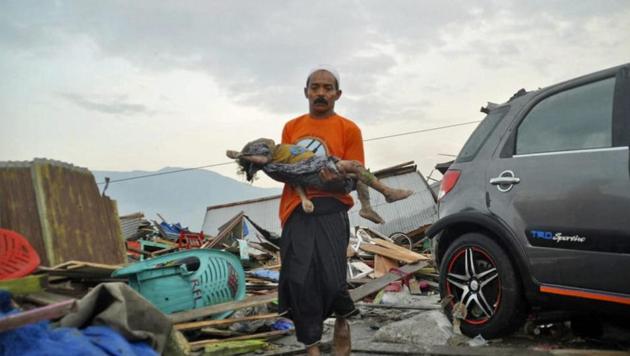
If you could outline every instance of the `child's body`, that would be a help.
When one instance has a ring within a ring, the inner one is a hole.
[[[314,210],[313,204],[306,196],[303,187],[307,186],[317,188],[321,190],[330,190],[330,185],[320,179],[320,171],[326,168],[337,173],[344,178],[344,184],[351,187],[353,183],[352,178],[357,178],[356,190],[361,205],[360,216],[376,223],[384,223],[383,219],[371,207],[367,185],[374,188],[385,196],[387,202],[391,202],[404,199],[411,195],[412,191],[387,187],[357,161],[341,160],[333,156],[320,156],[298,145],[284,144],[276,145],[273,140],[262,138],[249,143],[244,147],[242,152],[232,151],[227,151],[227,156],[236,159],[247,176],[247,180],[251,181],[258,170],[262,170],[270,177],[275,180],[293,185],[301,200],[303,210],[308,213]]]

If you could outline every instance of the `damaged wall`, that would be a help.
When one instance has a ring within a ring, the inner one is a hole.
[[[54,265],[70,260],[79,260],[91,262],[116,264],[125,262],[125,251],[115,202],[106,197],[101,197],[92,174],[86,169],[55,161],[39,159],[29,162],[0,162],[0,226],[21,233],[29,240],[40,256],[43,265]]]

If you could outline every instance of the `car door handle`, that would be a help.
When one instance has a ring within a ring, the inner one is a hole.
[[[495,185],[508,185],[517,184],[520,182],[520,178],[516,177],[511,177],[508,176],[504,177],[499,177],[491,178],[489,182],[490,184]]]

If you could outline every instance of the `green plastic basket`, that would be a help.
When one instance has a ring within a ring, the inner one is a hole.
[[[246,288],[245,275],[241,264],[237,257],[227,252],[215,250],[196,249],[185,251],[177,252],[135,263],[113,272],[112,277],[124,277],[128,278],[130,286],[137,291],[164,313],[170,313],[189,310],[226,302],[235,301],[244,299]],[[221,319],[227,317],[231,312],[213,315],[213,319]]]

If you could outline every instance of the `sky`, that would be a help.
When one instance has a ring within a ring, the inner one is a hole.
[[[44,156],[94,170],[157,170],[166,167],[196,167],[228,162],[225,149],[239,149],[248,141],[264,136],[279,140],[284,122],[308,111],[303,89],[308,71],[319,64],[330,64],[339,70],[343,94],[336,107],[336,112],[357,122],[365,139],[482,120],[479,109],[489,101],[503,103],[520,88],[531,90],[630,61],[630,1],[523,0],[519,1],[373,1],[290,1],[152,1],[56,1],[0,0],[0,161],[22,161]],[[470,124],[445,129],[365,142],[366,165],[375,170],[413,160],[424,175],[440,176],[431,172],[435,164],[453,159],[476,125]],[[235,164],[209,168],[237,180]],[[264,187],[281,185],[263,178],[254,184]]]

